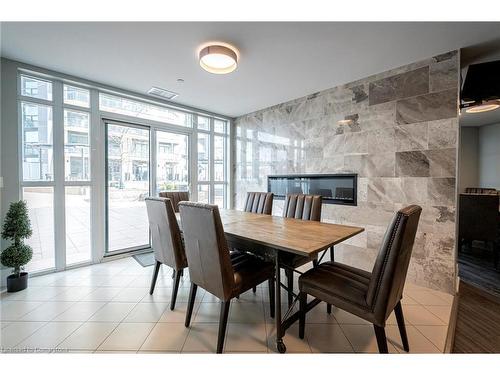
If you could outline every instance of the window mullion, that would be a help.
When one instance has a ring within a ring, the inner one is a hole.
[[[210,143],[209,152],[209,177],[210,181],[209,188],[209,203],[214,205],[215,191],[214,183],[215,177],[215,165],[214,161],[215,155],[214,148],[215,144],[214,139],[214,118],[210,118],[210,124],[209,145]]]
[[[53,98],[54,102],[53,113],[53,143],[54,187],[54,223],[55,231],[54,235],[55,243],[55,262],[56,270],[63,270],[66,265],[66,247],[65,224],[65,190],[64,181],[65,177],[64,172],[64,119],[62,101],[63,103],[63,84],[59,81],[53,81]]]
[[[190,137],[190,153],[189,151],[190,159],[189,163],[190,173],[190,199],[198,202],[198,115],[194,114],[192,117],[192,128],[194,129],[194,133]]]

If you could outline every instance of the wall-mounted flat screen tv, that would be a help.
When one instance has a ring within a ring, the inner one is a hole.
[[[357,174],[301,174],[299,175],[272,175],[268,176],[268,192],[273,192],[276,199],[284,199],[287,194],[304,194],[321,195],[323,198],[323,203],[330,204],[357,205]]]

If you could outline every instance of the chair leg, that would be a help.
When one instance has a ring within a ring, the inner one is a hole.
[[[299,296],[299,336],[302,340],[303,339],[305,335],[305,328],[306,312],[307,298],[307,294],[300,291]]]
[[[174,311],[176,299],[178,291],[180,280],[182,276],[182,274],[180,270],[178,270],[177,272],[176,270],[174,285],[172,293],[171,300],[170,309]]]
[[[293,301],[293,287],[294,281],[293,270],[287,269],[286,268],[285,273],[287,278],[288,298],[288,307],[290,307],[292,305]]]
[[[404,350],[409,353],[409,345],[406,331],[403,313],[401,302],[400,303],[399,301],[394,310],[398,325],[403,345]]]
[[[222,302],[221,303],[220,317],[218,334],[217,349],[217,353],[222,353],[224,343],[224,339],[227,325],[227,322],[230,305],[230,300]]]
[[[275,317],[275,289],[274,278],[270,278],[268,281],[269,296],[270,310],[270,317],[273,318]]]
[[[332,310],[332,305],[327,303],[327,314],[331,314]]]
[[[374,328],[376,336],[379,352],[379,353],[383,354],[387,354],[388,352],[387,340],[385,332],[385,328],[380,326],[374,325]]]
[[[148,294],[152,295],[154,291],[157,279],[161,264],[161,262],[157,261],[156,262],[155,267],[152,279],[150,289],[150,293]]]
[[[257,288],[255,285],[252,289],[253,293],[255,294],[257,290]]]
[[[197,290],[197,285],[193,283],[191,283],[189,298],[186,314],[185,323],[185,327],[189,327],[191,319],[193,309]]]

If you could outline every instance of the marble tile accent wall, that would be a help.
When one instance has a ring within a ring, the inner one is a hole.
[[[455,198],[458,121],[458,51],[453,51],[435,57],[242,116],[235,120],[236,143],[235,154],[235,207],[242,208],[247,191],[267,191],[267,175],[273,174],[354,172],[358,174],[358,206],[323,205],[322,221],[363,226],[365,232],[336,247],[336,260],[371,271],[386,228],[396,210],[409,204],[420,204],[423,209],[408,276],[410,282],[451,293],[454,287],[455,267]],[[272,211],[276,216],[281,214],[283,201],[276,200]]]

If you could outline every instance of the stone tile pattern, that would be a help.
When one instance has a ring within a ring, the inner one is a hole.
[[[235,208],[242,208],[247,191],[267,191],[267,175],[299,173],[331,173],[354,172],[358,174],[358,206],[324,205],[322,220],[364,226],[367,231],[336,248],[337,260],[370,270],[372,266],[388,223],[396,210],[408,204],[420,204],[423,210],[408,277],[413,283],[439,290],[452,292],[454,284],[455,193],[458,122],[457,98],[458,86],[458,51],[448,53],[344,85],[320,92],[240,117],[235,120],[236,145],[235,152]],[[282,201],[276,201],[273,212],[276,216],[281,214]]]
[[[165,266],[161,268],[154,295],[148,293],[153,267],[143,267],[130,257],[90,266],[31,278],[29,288],[21,293],[0,293],[0,353],[70,353],[74,352],[95,353],[181,353],[215,352],[220,306],[216,298],[199,288],[191,327],[185,328],[184,321],[190,282],[187,270],[180,284],[178,299],[175,310],[170,310],[169,303],[172,286],[171,269]],[[304,352],[377,352],[372,324],[335,307],[331,315],[326,314],[325,304],[321,304],[307,314],[306,339],[299,340],[297,323],[288,330],[284,339],[289,353]],[[410,353],[434,353],[443,351],[453,299],[451,295],[407,283],[402,301],[410,344]],[[276,353],[274,320],[270,318],[267,283],[262,283],[255,294],[250,290],[231,302],[224,352]],[[393,313],[386,322],[390,353],[404,352]]]

